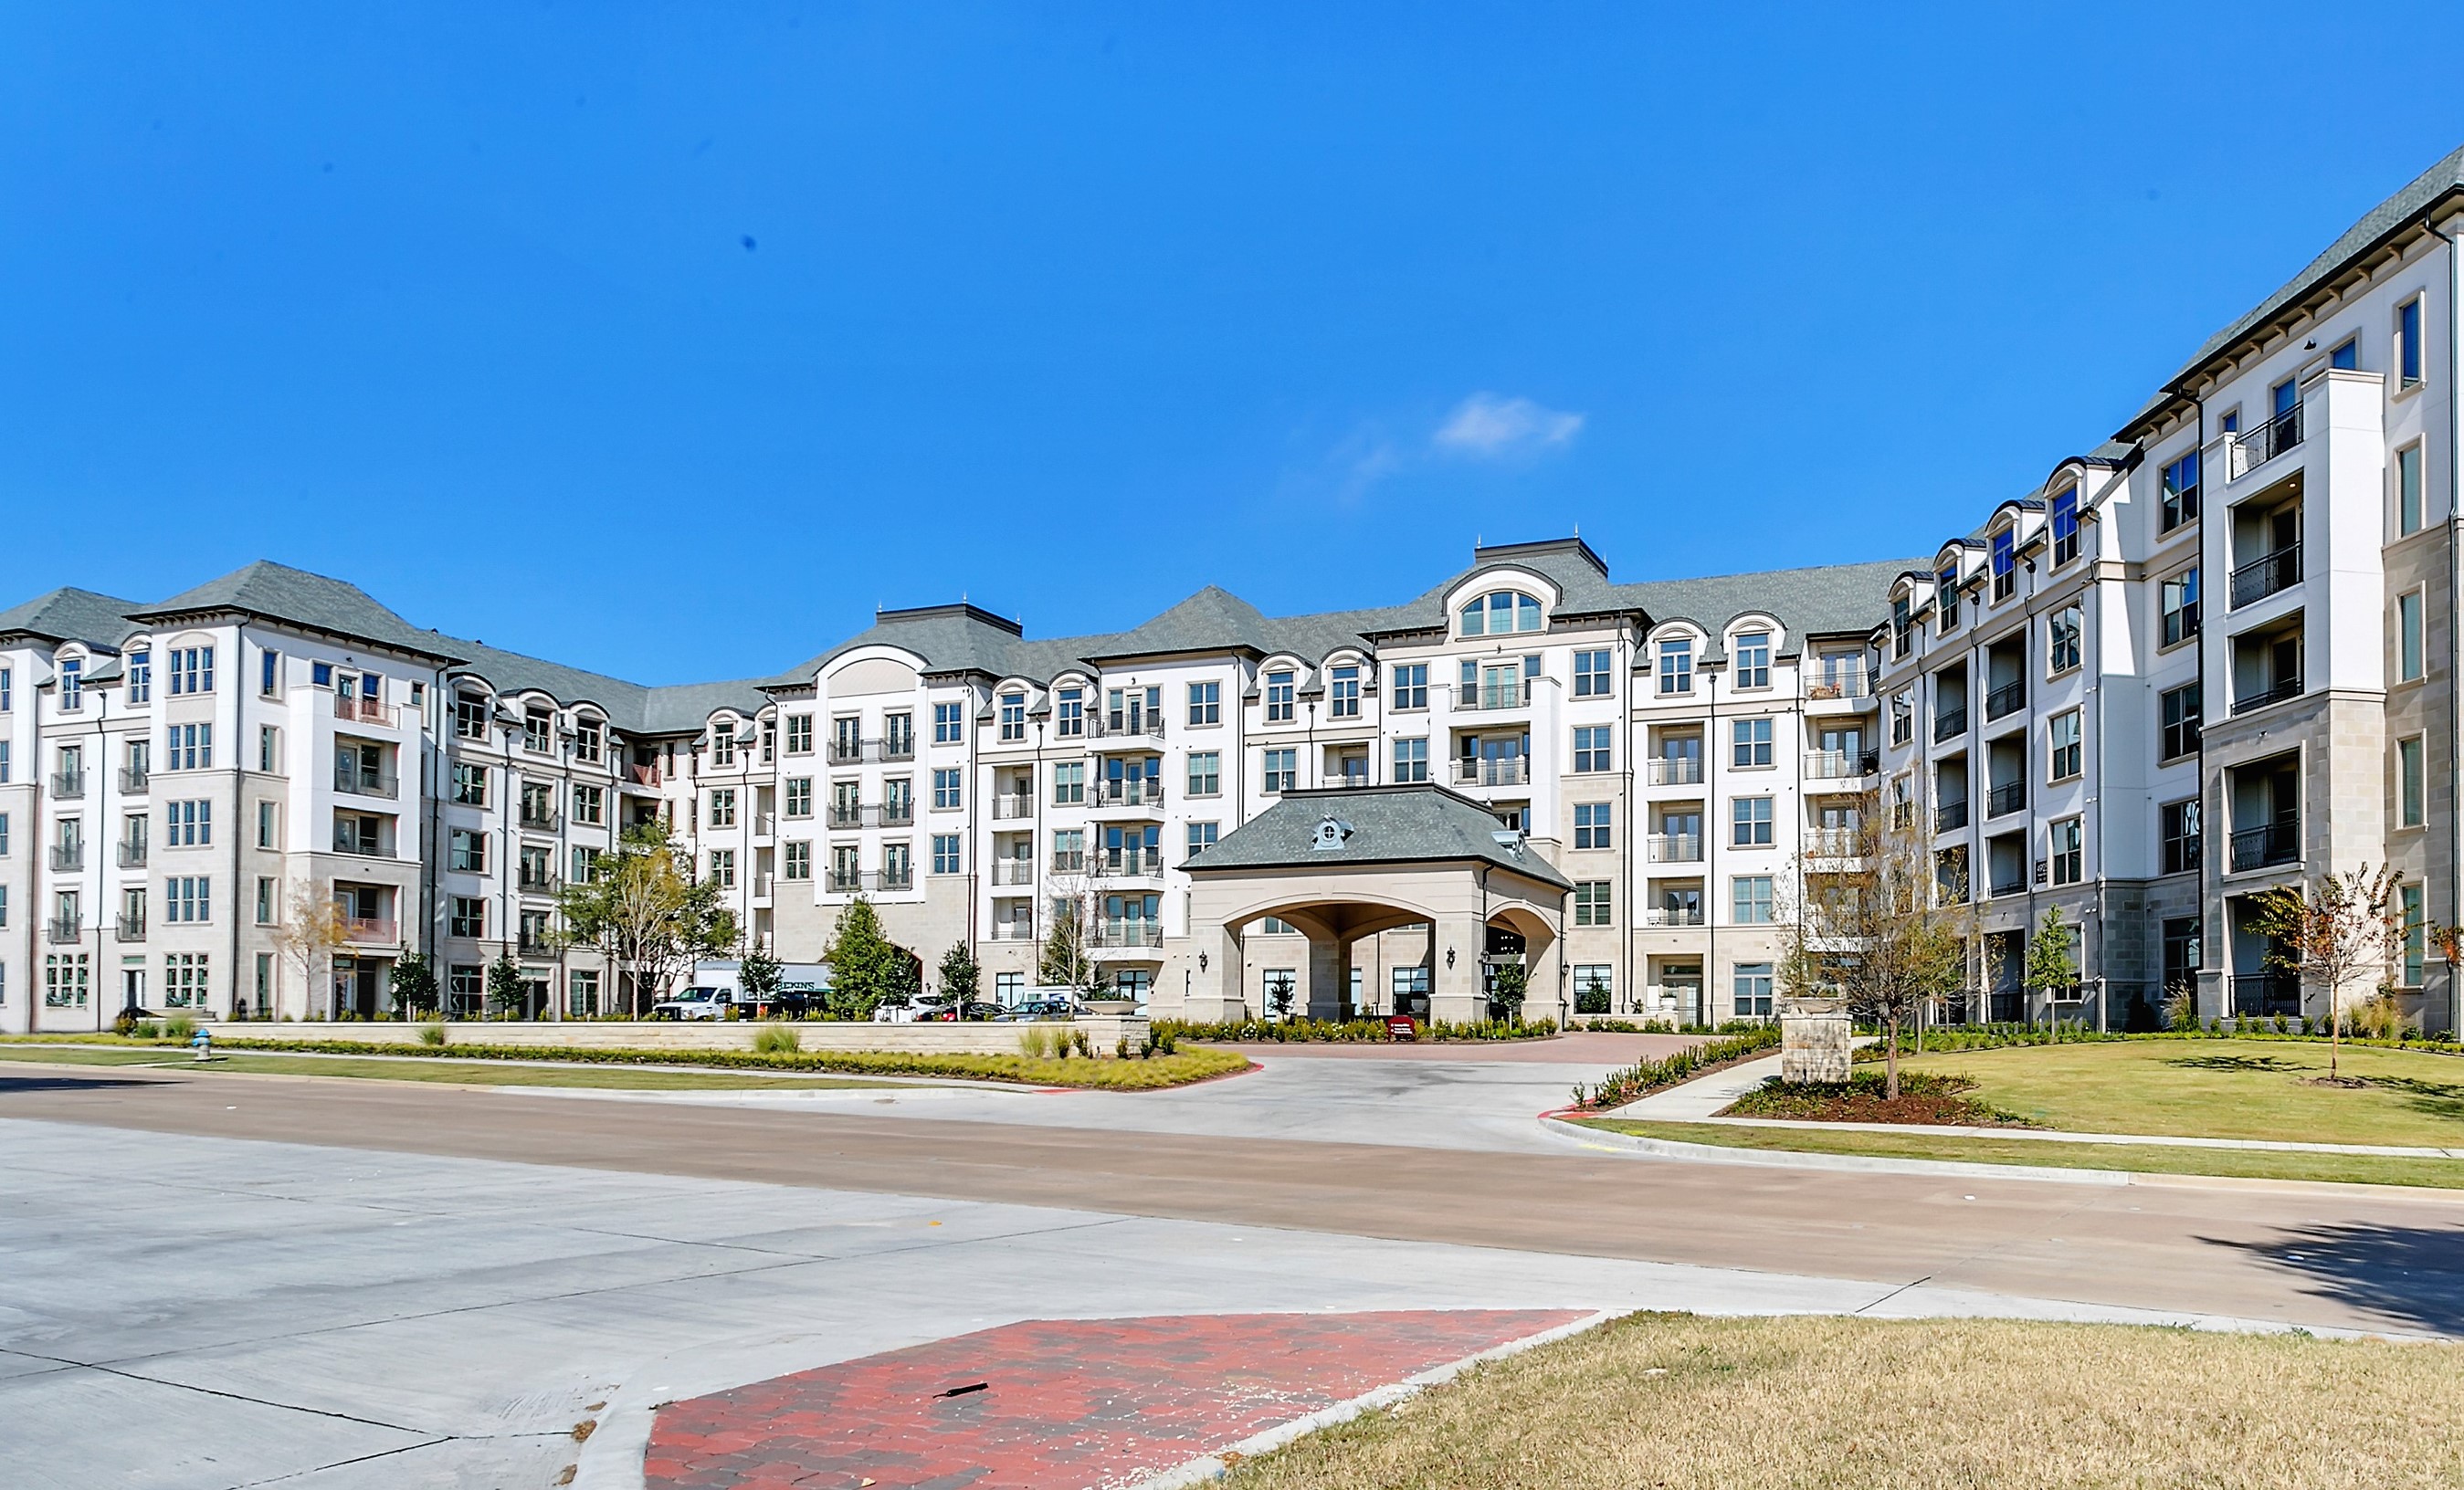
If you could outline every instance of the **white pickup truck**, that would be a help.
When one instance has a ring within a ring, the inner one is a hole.
[[[724,1019],[733,1002],[732,994],[726,989],[695,987],[673,998],[660,1001],[652,1007],[649,1018],[654,1019],[695,1020],[715,1020]]]

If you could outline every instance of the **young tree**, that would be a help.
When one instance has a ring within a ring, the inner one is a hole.
[[[980,971],[965,940],[961,939],[951,946],[940,961],[937,972],[939,991],[962,1011],[966,1003],[978,998]]]
[[[524,1007],[525,997],[521,969],[509,953],[500,953],[488,966],[485,977],[487,998],[490,1009],[499,1019],[512,1018]]]
[[[1575,991],[1575,1013],[1588,1015],[1605,1015],[1612,1012],[1612,992],[1608,983],[1597,971],[1586,975],[1583,986]]]
[[[767,1005],[776,1001],[781,985],[783,966],[770,953],[765,945],[759,942],[749,942],[742,952],[738,969],[738,991],[741,1000],[759,1006]]]
[[[278,950],[301,970],[303,985],[314,993],[317,968],[321,964],[329,968],[335,952],[348,944],[348,923],[338,903],[328,894],[320,893],[312,882],[302,881],[293,884],[286,920],[275,930],[273,938]],[[339,992],[329,987],[327,993],[329,1015],[337,1017],[342,1012],[339,1005]]]
[[[1524,964],[1518,961],[1498,963],[1491,980],[1490,999],[1503,1009],[1506,1023],[1520,1023],[1522,1008],[1529,996],[1529,973]]]
[[[681,851],[671,843],[665,824],[656,820],[626,832],[616,848],[599,858],[591,879],[565,884],[558,898],[569,939],[599,948],[627,979],[627,1005],[637,1018],[667,993],[677,975],[698,958],[719,955],[739,942],[734,916],[722,905],[715,880],[695,880]]]
[[[1958,993],[1967,983],[1971,923],[1966,880],[1932,858],[1913,821],[1885,822],[1870,794],[1845,842],[1829,846],[1849,850],[1800,857],[1787,882],[1788,940],[1776,971],[1781,988],[1795,997],[1843,997],[1855,1014],[1877,1021],[1885,1033],[1885,1096],[1897,1100],[1902,1032],[1936,1001]]]
[[[396,961],[390,975],[391,993],[396,1006],[415,1016],[434,1010],[438,1003],[438,985],[432,968],[425,955],[407,953]]]
[[[1092,992],[1100,988],[1100,970],[1093,955],[1094,932],[1089,921],[1089,897],[1059,896],[1056,911],[1042,949],[1037,978],[1045,985]]]
[[[913,958],[883,934],[876,910],[868,900],[859,895],[841,912],[822,958],[831,967],[830,1012],[844,1019],[866,1019],[884,1002],[903,1001],[912,995]]]
[[[2022,970],[2022,987],[2033,993],[2042,993],[2047,999],[2048,1024],[2052,1024],[2054,1004],[2061,992],[2077,985],[2079,975],[2073,957],[2072,934],[2057,908],[2047,907],[2039,926],[2025,946]]]
[[[2261,896],[2251,928],[2270,940],[2265,960],[2278,971],[2323,984],[2327,991],[2331,1043],[2330,1081],[2340,1082],[2340,1045],[2346,1009],[2345,989],[2359,980],[2374,991],[2387,977],[2403,949],[2400,876],[2392,866],[2364,867],[2317,877],[2303,884],[2280,887]]]

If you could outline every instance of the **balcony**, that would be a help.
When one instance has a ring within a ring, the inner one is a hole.
[[[2024,876],[1996,878],[1990,883],[1989,893],[1991,897],[2007,897],[2024,893],[2026,887]]]
[[[81,800],[85,794],[85,776],[80,770],[55,773],[51,778],[52,796],[62,800]]]
[[[525,868],[517,872],[517,889],[521,893],[536,894],[553,894],[557,888],[557,879],[552,873],[538,872]]]
[[[623,784],[642,788],[659,788],[663,783],[662,774],[658,766],[635,764],[626,768]]]
[[[2028,794],[2026,782],[2014,781],[1991,788],[1988,793],[1987,805],[1987,818],[1996,818],[2020,811],[2027,805]]]
[[[368,917],[343,916],[339,923],[341,937],[346,942],[359,945],[398,946],[401,941],[398,923],[390,917]],[[526,953],[532,945],[531,938],[524,938],[522,944]]]
[[[831,829],[855,829],[864,826],[864,814],[861,805],[853,803],[832,804],[826,816],[826,826]]]
[[[123,913],[117,917],[115,923],[116,938],[122,942],[141,942],[145,939],[147,923],[145,915],[140,914],[132,915]]]
[[[47,924],[47,939],[53,945],[72,945],[82,941],[82,929],[77,917],[54,917]]]
[[[1019,942],[1029,942],[1036,939],[1032,923],[1024,921],[996,921],[990,925],[988,939],[999,942],[1012,941]]]
[[[1164,873],[1161,850],[1124,850],[1115,851],[1107,850],[1100,860],[1106,875],[1146,878],[1158,878]]]
[[[1939,804],[1934,815],[1935,832],[1950,832],[1964,829],[1969,825],[1969,804],[1965,800]]]
[[[557,956],[561,950],[553,938],[533,934],[522,934],[516,943],[516,955],[524,958],[551,958]]]
[[[1455,705],[1457,712],[1495,712],[1528,707],[1530,701],[1530,686],[1528,678],[1502,685],[1481,685],[1460,692]]]
[[[1160,948],[1163,938],[1163,929],[1159,921],[1154,920],[1103,921],[1095,927],[1092,945],[1100,949]]]
[[[831,765],[850,765],[862,763],[864,755],[861,740],[839,738],[830,741],[826,747],[825,756],[826,762]]]
[[[1872,678],[1860,660],[1854,665],[1823,667],[1820,671],[1811,676],[1805,687],[1805,695],[1810,700],[1859,699],[1872,695]]]
[[[2302,580],[2301,544],[2295,542],[2233,570],[2231,575],[2230,605],[2237,609],[2291,587]]]
[[[1646,762],[1646,783],[1650,785],[1699,785],[1703,779],[1703,763],[1701,756],[1650,757]]]
[[[828,878],[828,888],[833,893],[858,893],[890,890],[907,891],[913,887],[913,872],[911,866],[900,870],[847,872],[833,870]]]
[[[143,795],[148,790],[149,774],[146,769],[139,767],[128,767],[119,770],[118,778],[120,792],[126,796]]]
[[[2248,694],[2236,697],[2233,705],[2232,713],[2236,716],[2298,697],[2303,693],[2303,680],[2298,676],[2283,679]]]
[[[913,868],[909,867],[884,870],[868,877],[877,888],[884,890],[911,890],[913,887],[914,878]]]
[[[120,866],[125,868],[143,868],[148,864],[149,846],[146,842],[122,842],[117,847],[117,861]]]
[[[2299,446],[2303,438],[2302,408],[2299,404],[2248,432],[2229,437],[2227,479],[2233,480]]]
[[[1656,863],[1701,863],[1704,857],[1703,838],[1697,834],[1653,834],[1646,837],[1647,860]]]
[[[338,793],[387,800],[398,799],[400,781],[394,773],[380,771],[371,773],[338,764],[335,775],[335,788]]]
[[[359,857],[379,858],[391,857],[381,839],[360,836],[338,828],[332,840],[332,849],[334,853]],[[458,872],[485,872],[480,870],[462,871],[456,866]]]
[[[865,888],[865,875],[854,871],[840,871],[835,869],[829,874],[827,882],[829,891],[833,893],[859,893]]]
[[[991,798],[991,818],[996,821],[1018,821],[1031,819],[1035,814],[1035,802],[1032,796],[1002,794]]]
[[[1035,881],[1034,864],[1029,860],[997,859],[990,866],[990,882],[996,886],[1017,887],[1031,886]]]
[[[1530,778],[1529,757],[1519,756],[1458,759],[1455,782],[1460,785],[1497,786],[1528,784]]]
[[[1090,713],[1087,720],[1088,734],[1097,737],[1127,738],[1162,738],[1165,732],[1164,719],[1160,712],[1150,714],[1139,712],[1132,712],[1124,713]]]
[[[2237,1017],[2298,1016],[2301,1011],[2299,978],[2295,975],[2278,972],[2266,972],[2255,974],[2235,974],[2231,978],[2233,1012]]]
[[[777,815],[769,812],[759,812],[755,815],[753,822],[753,831],[757,837],[775,837],[777,832]],[[912,813],[908,821],[912,822]]]
[[[912,800],[886,804],[878,809],[880,825],[887,827],[911,826],[916,819]],[[765,827],[757,827],[758,832],[771,831]],[[762,821],[766,822],[768,815],[764,815]]]
[[[877,758],[885,762],[911,762],[916,755],[914,737],[912,733],[866,742],[868,753],[877,753]]]
[[[2027,692],[2025,681],[2013,681],[1992,689],[1986,694],[1985,716],[1988,720],[1997,719],[2017,711],[2025,705]]]
[[[1108,807],[1144,807],[1158,808],[1163,804],[1164,789],[1160,778],[1106,778],[1095,784],[1089,796],[1096,804]]]
[[[85,864],[84,845],[80,843],[55,844],[50,848],[49,865],[54,871],[70,872],[81,871]]]
[[[1966,734],[1968,728],[1968,712],[1964,704],[1953,708],[1937,708],[1933,730],[1933,739],[1937,742],[1945,741]]]
[[[2259,869],[2280,865],[2295,864],[2300,860],[2299,824],[2298,820],[2288,820],[2259,826],[2234,830],[2230,839],[2230,867],[2234,872]]]
[[[1841,826],[1822,826],[1810,830],[1806,840],[1807,853],[1813,857],[1831,859],[1849,859],[1860,857],[1863,851],[1861,832],[1858,828]]]
[[[333,712],[337,719],[360,723],[367,723],[389,727],[399,726],[400,707],[385,704],[378,699],[336,694],[333,701]]]
[[[1086,871],[1087,860],[1083,853],[1054,853],[1050,863],[1051,873],[1070,875],[1082,874]]]
[[[1648,928],[1695,928],[1705,924],[1703,909],[1699,907],[1649,908],[1643,911],[1643,925]]]
[[[1811,779],[1843,779],[1873,775],[1879,771],[1879,752],[1851,753],[1834,750],[1807,752],[1803,760],[1804,775]]]

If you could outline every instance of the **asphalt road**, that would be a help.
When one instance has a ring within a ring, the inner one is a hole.
[[[0,1075],[0,1116],[129,1129],[1030,1206],[1422,1242],[1925,1286],[2024,1298],[2342,1328],[2464,1334],[2464,1197],[2319,1187],[2307,1191],[2210,1182],[2118,1187],[1786,1171],[1586,1154],[1473,1151],[1402,1146],[895,1118],[671,1103],[628,1105],[375,1083],[14,1066]]]

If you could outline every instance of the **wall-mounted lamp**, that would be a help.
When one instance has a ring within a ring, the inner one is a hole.
[[[1198,958],[1199,971],[1203,971],[1208,967],[1209,957],[1207,953],[1201,951]]]
[[[1456,950],[1450,947],[1446,950],[1445,956],[1446,965],[1451,969],[1456,964]]]

